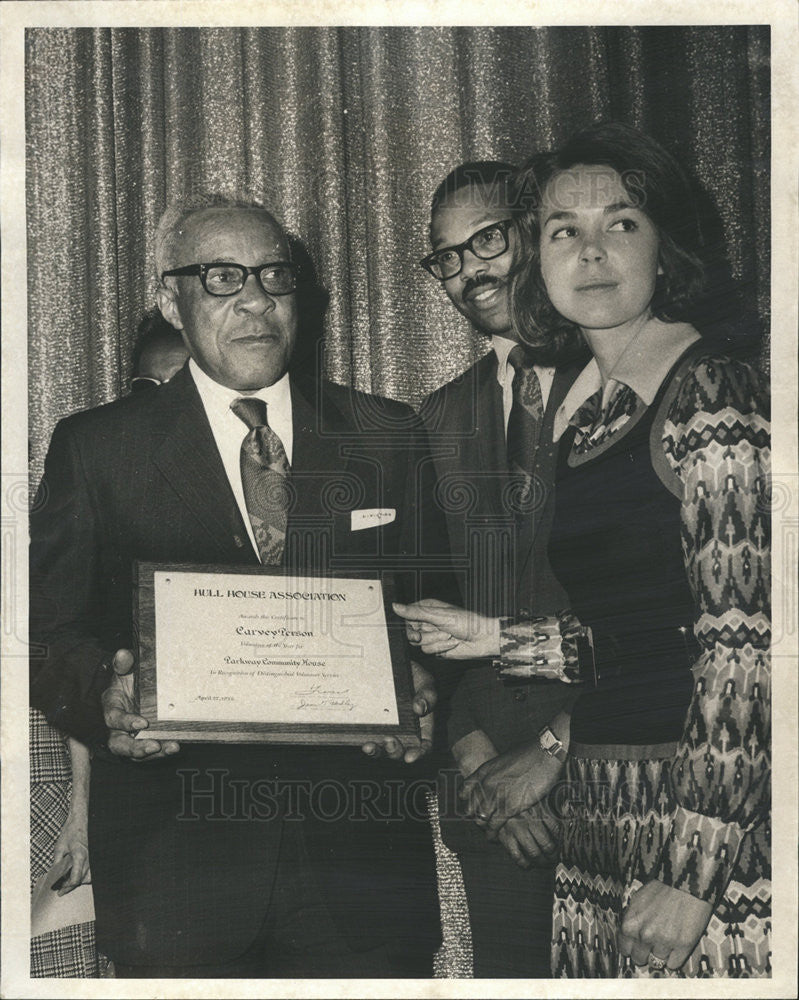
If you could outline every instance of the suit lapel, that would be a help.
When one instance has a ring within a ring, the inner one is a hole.
[[[292,480],[296,489],[296,497],[289,520],[326,513],[323,502],[325,486],[341,476],[345,468],[346,460],[341,453],[341,439],[332,426],[328,426],[327,414],[320,402],[321,385],[297,379],[291,379],[292,419],[294,434],[292,453]]]
[[[349,558],[359,554],[370,559],[376,555],[379,536],[372,532],[352,531],[352,509],[375,506],[383,470],[375,467],[372,448],[365,449],[365,438],[358,430],[356,415],[348,406],[346,395],[327,391],[323,383],[292,379],[292,415],[294,434],[291,474],[295,498],[288,519],[285,564],[290,571],[303,574],[328,573],[332,564],[341,557]]]
[[[184,368],[170,383],[158,403],[162,409],[160,426],[165,428],[163,440],[155,449],[154,462],[188,509],[213,540],[223,558],[232,562],[257,561],[251,545],[201,401],[188,369]],[[243,558],[246,552],[251,558]]]
[[[477,463],[465,464],[464,468],[475,468],[483,471],[486,475],[484,494],[490,514],[501,516],[505,513],[503,495],[508,481],[502,391],[497,379],[497,359],[494,350],[479,363],[477,371],[476,392],[475,436],[474,440],[477,450]]]

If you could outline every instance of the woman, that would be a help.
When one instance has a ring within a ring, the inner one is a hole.
[[[684,320],[702,289],[698,231],[689,185],[677,164],[657,143],[631,127],[609,123],[579,133],[557,151],[533,158],[520,175],[526,211],[519,225],[521,258],[514,294],[515,324],[524,340],[583,338],[593,354],[558,413],[554,434],[561,439],[550,557],[572,607],[554,620],[490,622],[449,606],[413,605],[396,609],[408,619],[411,641],[448,658],[497,655],[502,674],[585,679],[570,722],[561,719],[555,734],[567,747],[568,804],[562,829],[554,908],[553,973],[560,976],[675,975],[767,975],[770,970],[768,568],[767,399],[753,370],[713,349]]]

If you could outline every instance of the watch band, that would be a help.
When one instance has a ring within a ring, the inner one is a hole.
[[[566,761],[567,757],[567,752],[561,740],[555,734],[549,726],[544,726],[540,731],[538,735],[540,748],[548,755],[555,758],[562,763]]]

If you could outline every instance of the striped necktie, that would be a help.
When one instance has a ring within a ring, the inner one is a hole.
[[[267,404],[257,397],[241,397],[231,403],[231,409],[249,429],[242,442],[240,456],[240,465],[245,504],[251,523],[261,563],[265,565],[276,565],[281,563],[284,549],[290,496],[289,482],[290,466],[282,442],[267,422]]]

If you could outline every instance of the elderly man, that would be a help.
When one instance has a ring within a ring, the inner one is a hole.
[[[443,180],[433,195],[430,225],[432,252],[421,262],[478,333],[491,338],[491,351],[461,376],[438,390],[423,404],[422,413],[431,436],[441,497],[454,499],[446,515],[452,556],[461,566],[461,604],[490,616],[553,612],[567,605],[565,597],[549,566],[547,551],[555,461],[551,421],[577,370],[520,345],[509,315],[509,284],[515,244],[513,166],[491,161],[461,164]],[[465,671],[452,699],[448,736],[455,762],[466,781],[467,803],[479,825],[452,818],[442,820],[443,840],[460,855],[472,926],[475,977],[548,977],[554,870],[552,832],[537,809],[518,809],[545,792],[557,779],[564,753],[556,744],[566,737],[572,695],[558,683],[506,685],[483,660]],[[500,843],[489,843],[479,828],[482,808],[494,807],[491,833]],[[442,816],[452,816],[456,802],[442,802]]]
[[[362,977],[431,975],[432,953],[440,940],[431,837],[416,796],[405,795],[419,750],[389,740],[375,761],[354,749],[277,749],[265,745],[185,744],[133,736],[145,726],[133,702],[132,560],[241,566],[278,565],[293,573],[408,568],[422,551],[424,494],[414,470],[426,468],[426,437],[408,408],[327,383],[287,375],[297,330],[297,276],[285,234],[273,217],[257,204],[212,197],[168,208],[157,231],[158,304],[164,316],[183,336],[191,360],[168,384],[62,420],[52,436],[39,502],[31,520],[31,634],[46,653],[32,665],[32,700],[57,727],[94,746],[90,831],[99,948],[114,960],[118,975],[132,977]],[[260,502],[262,478],[290,484],[294,502]],[[266,780],[297,791],[289,800],[264,794]],[[345,794],[345,811],[312,792],[324,788]],[[432,704],[434,694],[420,688],[415,707],[420,715]],[[191,622],[185,622],[187,648],[191,642]]]

